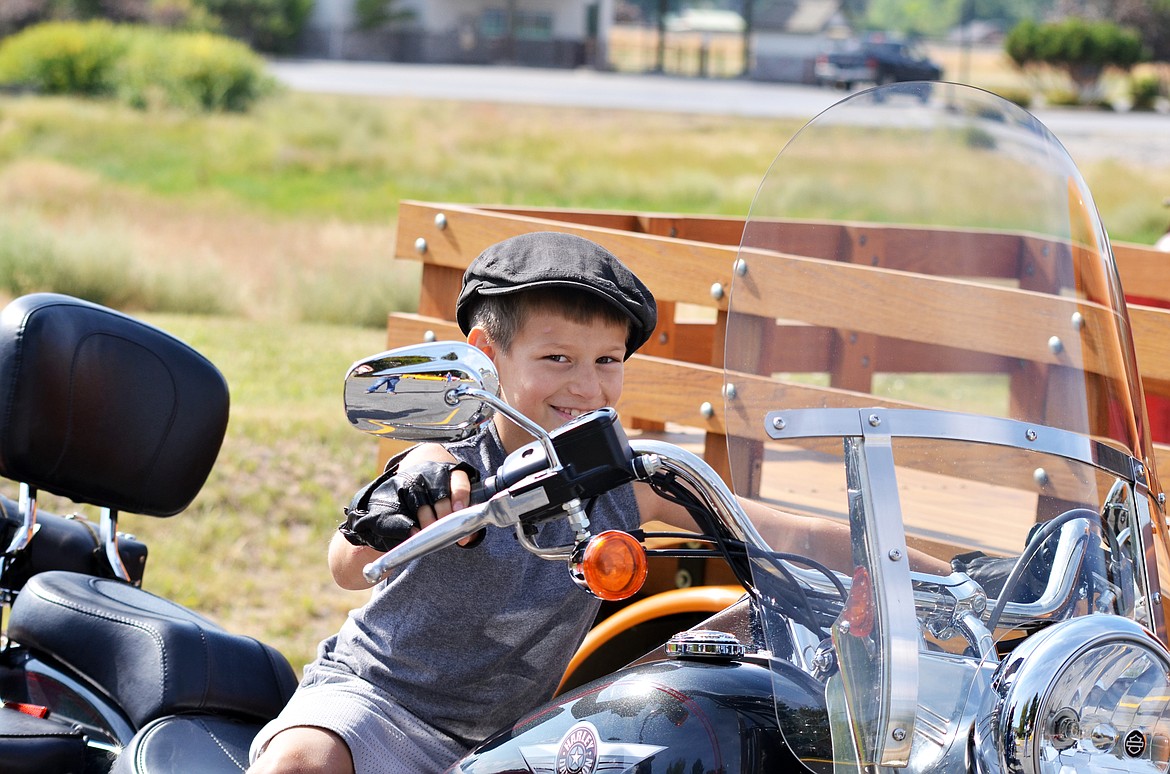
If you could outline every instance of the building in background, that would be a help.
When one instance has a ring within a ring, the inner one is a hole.
[[[392,7],[399,21],[377,30],[359,30],[354,0],[318,0],[303,37],[300,53],[304,56],[337,59],[464,64],[515,64],[546,67],[604,66],[607,58],[603,49],[613,17],[613,0],[393,0]]]
[[[833,40],[849,36],[851,32],[842,12],[840,0],[763,0],[754,6],[747,73],[754,79],[812,84],[816,82],[814,71],[816,57],[827,49]]]
[[[364,0],[317,0],[300,48],[301,55],[320,58],[441,64],[511,64],[542,67],[644,70],[708,77],[744,76],[762,80],[814,83],[814,61],[835,38],[849,35],[840,0],[751,0],[724,0],[721,9],[693,0],[419,0],[390,0],[397,21],[374,30],[359,29],[355,4]],[[631,40],[644,51],[631,57]],[[710,66],[717,56],[724,68]]]

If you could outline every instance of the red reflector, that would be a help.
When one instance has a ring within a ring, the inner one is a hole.
[[[849,622],[849,633],[857,637],[868,637],[872,631],[875,617],[871,578],[866,568],[859,565],[855,570],[853,577],[851,589],[841,618]]]
[[[3,707],[7,709],[12,709],[37,718],[44,719],[48,717],[50,713],[49,707],[27,703],[17,702],[4,702]]]

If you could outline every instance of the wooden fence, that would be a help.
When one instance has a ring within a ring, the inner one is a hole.
[[[726,439],[729,429],[723,413],[723,341],[727,295],[744,223],[738,218],[443,204],[407,201],[400,204],[395,256],[423,263],[418,314],[390,314],[387,345],[393,347],[434,339],[462,338],[455,321],[455,303],[464,269],[486,246],[507,237],[536,230],[561,230],[593,239],[610,249],[647,283],[659,301],[660,321],[654,337],[627,363],[624,393],[618,408],[627,427],[655,430],[674,424],[702,431],[704,458],[723,474],[729,469]],[[981,320],[968,328],[979,343],[934,341],[935,332],[906,332],[908,321],[884,318],[879,304],[865,306],[854,287],[878,288],[884,293],[911,293],[965,310],[978,309],[976,293],[994,292],[1018,295],[1018,304],[1051,304],[1050,318],[1068,320],[1076,302],[1012,289],[988,291],[986,286],[905,273],[933,249],[931,231],[873,224],[792,224],[784,224],[784,252],[799,256],[847,258],[829,268],[816,261],[777,262],[777,272],[799,272],[799,276],[770,278],[784,286],[787,306],[803,311],[802,346],[761,353],[771,371],[819,371],[831,373],[831,385],[823,390],[825,405],[852,405],[849,394],[868,393],[874,368],[865,364],[880,362],[884,371],[917,370],[907,364],[928,362],[931,348],[952,344],[976,351],[979,357],[1043,360],[1043,353],[1023,349],[1018,321],[1005,317]],[[1153,305],[1131,305],[1129,311],[1141,377],[1156,414],[1162,402],[1170,402],[1170,312]],[[1136,245],[1113,245],[1123,285],[1147,304],[1170,304],[1169,255]],[[1024,236],[980,233],[981,249],[1004,257],[1003,276],[1016,277],[1021,257],[1049,249],[1042,241]],[[1155,433],[1157,467],[1170,470],[1170,446]],[[751,400],[757,386],[751,380],[740,386],[740,398]],[[897,342],[878,334],[892,327],[900,330]],[[832,340],[838,330],[854,331],[848,341]],[[386,441],[381,452],[388,456],[395,447]],[[1048,282],[1040,271],[1030,282]]]

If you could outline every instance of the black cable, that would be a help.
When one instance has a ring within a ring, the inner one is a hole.
[[[808,557],[794,554],[777,552],[761,552],[759,557],[770,560],[782,579],[782,593],[769,595],[773,606],[786,616],[799,621],[809,629],[822,637],[826,636],[819,619],[823,616],[835,615],[835,610],[823,610],[813,602],[813,597],[822,602],[831,598],[815,591],[810,598],[809,590],[793,576],[780,560],[788,561],[807,566],[827,578],[840,595],[839,603],[848,596],[844,586],[834,573],[821,563]],[[747,586],[750,594],[759,598],[759,590],[756,586],[747,549],[741,541],[728,541],[711,522],[711,514],[688,488],[679,483],[673,473],[654,475],[649,481],[656,494],[685,508],[702,528],[712,534],[699,536],[689,533],[665,533],[663,535],[693,541],[697,539],[715,544],[740,578],[754,579]]]

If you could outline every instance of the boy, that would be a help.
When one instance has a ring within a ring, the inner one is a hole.
[[[254,771],[440,772],[470,748],[529,709],[551,697],[568,662],[593,621],[599,602],[573,584],[563,564],[537,558],[519,546],[511,531],[489,528],[481,544],[446,549],[418,559],[380,584],[365,607],[352,612],[338,635],[325,640],[289,705],[253,742]],[[560,233],[534,233],[508,239],[485,250],[466,270],[456,316],[467,340],[494,360],[504,400],[549,431],[580,414],[617,403],[621,393],[624,361],[652,335],[657,307],[649,290],[611,253],[591,241]],[[407,535],[469,503],[469,466],[486,478],[507,455],[533,438],[498,413],[475,437],[452,445],[418,445],[401,460],[391,488],[408,523],[350,518],[331,542],[328,559],[335,581],[345,589],[367,588],[361,568]],[[593,529],[634,529],[650,519],[693,530],[694,523],[682,507],[659,498],[645,484],[631,484],[597,498],[589,515]],[[807,545],[816,520],[779,516],[789,545]],[[566,523],[552,521],[542,526],[538,540],[543,546],[572,543]],[[848,561],[848,534],[837,543]],[[772,512],[745,501],[752,511]]]
[[[380,584],[365,607],[353,612],[339,634],[326,640],[286,710],[253,742],[254,771],[426,772],[443,770],[470,748],[532,706],[550,698],[568,661],[591,624],[599,603],[573,584],[562,563],[539,559],[520,547],[511,531],[492,528],[479,546],[449,548],[418,560]],[[555,232],[513,237],[487,249],[467,268],[456,314],[467,339],[496,363],[505,400],[549,431],[583,412],[615,404],[620,396],[624,361],[652,334],[657,312],[651,292],[612,254],[588,240]],[[443,447],[431,443],[414,448],[399,464],[404,473],[420,470],[419,463],[468,463],[486,478],[507,454],[533,438],[499,415],[471,440]],[[378,537],[376,525],[348,524],[331,542],[328,560],[335,579],[344,588],[368,588],[360,569],[395,541]],[[467,504],[471,483],[464,468],[441,467],[418,488],[437,504],[417,508],[416,521],[421,527]],[[597,500],[590,515],[596,529],[636,529],[644,499],[627,486]],[[543,525],[538,540],[547,545],[572,542],[563,522]]]

